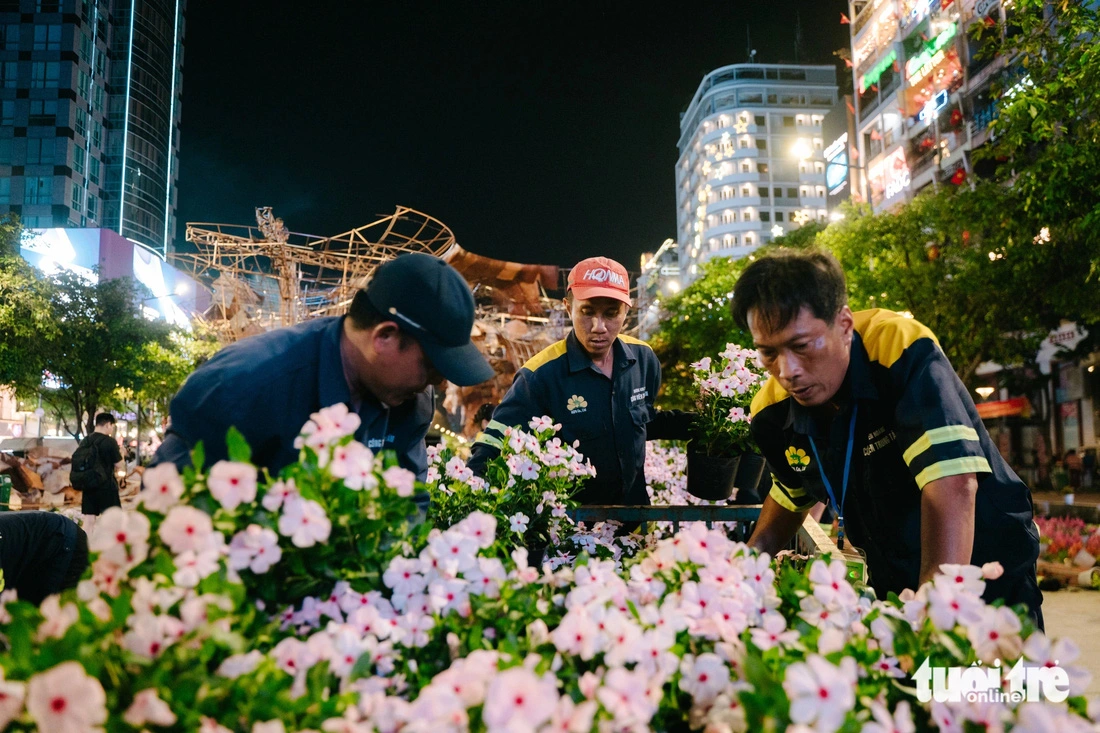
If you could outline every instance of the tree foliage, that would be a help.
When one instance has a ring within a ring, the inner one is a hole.
[[[147,291],[128,277],[92,282],[66,270],[45,276],[20,257],[21,228],[16,217],[0,219],[0,384],[12,386],[22,396],[40,395],[44,404],[75,437],[92,431],[95,411],[116,401],[119,393],[139,396],[145,405],[165,404],[202,355],[212,353],[211,341],[174,333],[175,329],[163,322],[146,320],[139,310]]]
[[[118,387],[112,396],[118,407],[134,411],[136,418],[136,426],[140,435],[148,423],[150,415],[167,415],[170,402],[190,373],[217,350],[219,345],[213,333],[197,325],[192,332],[177,328],[172,330],[166,339],[156,339],[145,342],[138,351],[132,380],[128,385]]]
[[[76,436],[93,430],[95,412],[107,402],[116,389],[139,383],[142,352],[152,342],[166,343],[171,329],[167,324],[142,317],[139,306],[144,291],[128,278],[119,278],[90,283],[75,273],[63,271],[47,278],[51,289],[51,307],[58,329],[56,338],[39,340],[30,356],[55,380],[53,389],[42,389],[42,399],[59,415],[73,414],[85,424],[65,427]]]
[[[991,123],[992,141],[975,152],[975,157],[995,162],[997,181],[1003,183],[1014,204],[1010,210],[1014,217],[1026,217],[1034,228],[1050,226],[1053,243],[1064,243],[1066,237],[1094,238],[1100,219],[1100,94],[1100,16],[1096,4],[1069,0],[1017,0],[1009,11],[1007,26],[975,26],[973,32],[979,41],[986,41],[989,52],[1007,61],[1006,71],[993,88],[999,99],[996,119]]]
[[[39,340],[56,338],[58,329],[51,310],[48,285],[20,255],[21,228],[17,215],[7,215],[0,219],[0,384],[26,384],[42,377],[35,361],[26,359],[26,355]]]

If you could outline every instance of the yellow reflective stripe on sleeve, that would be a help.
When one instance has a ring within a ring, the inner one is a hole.
[[[791,501],[781,489],[776,482],[768,495],[778,504],[789,511],[794,512],[799,511]]]
[[[806,496],[805,491],[797,488],[790,488],[783,485],[778,481],[773,478],[773,484],[769,494],[779,505],[792,512],[803,512],[809,507],[806,505],[795,504],[795,500]],[[810,505],[817,502],[811,501]]]
[[[982,456],[967,456],[939,462],[927,467],[916,476],[915,480],[919,489],[923,489],[929,482],[946,477],[970,473],[991,473],[991,468],[986,458]]]
[[[504,424],[498,421],[490,419],[490,420],[486,428],[488,430],[495,430],[503,434],[510,426]]]
[[[499,450],[503,450],[503,442],[496,438],[490,436],[483,432],[479,432],[474,440],[475,444],[479,443],[491,446]]]
[[[979,437],[976,430],[972,427],[960,425],[952,425],[933,429],[926,432],[911,445],[903,454],[903,458],[908,466],[915,458],[927,450],[933,445],[962,440],[978,441]]]

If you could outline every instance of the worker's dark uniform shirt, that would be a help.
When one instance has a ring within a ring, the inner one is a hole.
[[[18,590],[19,598],[38,605],[47,596],[61,591],[82,531],[72,519],[61,514],[41,511],[0,512],[0,569],[2,569],[6,588]]]
[[[223,348],[191,375],[171,402],[169,433],[156,453],[155,462],[172,462],[181,467],[190,463],[189,452],[199,440],[203,442],[207,466],[227,458],[226,433],[231,425],[240,430],[252,449],[252,462],[274,473],[298,460],[299,452],[293,445],[304,424],[320,409],[342,402],[355,409],[342,365],[340,347],[343,317],[315,319],[298,325],[250,337]],[[401,466],[414,472],[423,481],[428,466],[424,439],[434,413],[431,387],[411,400],[391,409],[370,397],[363,400],[358,410],[362,423],[355,437],[373,450],[395,450]]]
[[[652,350],[645,342],[622,335],[614,342],[613,370],[610,378],[598,369],[570,330],[566,339],[551,345],[532,358],[517,372],[513,385],[495,411],[488,427],[476,439],[469,465],[477,474],[482,471],[486,462],[499,454],[505,428],[517,426],[526,431],[531,418],[547,415],[562,425],[559,435],[565,443],[580,440],[579,451],[594,465],[596,476],[588,479],[577,498],[582,504],[649,504],[644,468],[647,425],[658,416],[653,403],[660,385],[660,365]]]
[[[952,475],[977,474],[973,565],[999,561],[1006,571],[1000,580],[987,583],[986,599],[1005,598],[1009,604],[1026,603],[1038,614],[1041,598],[1034,575],[1039,546],[1029,489],[1008,466],[992,442],[971,399],[929,329],[914,320],[884,309],[856,312],[850,364],[838,398],[839,413],[826,420],[796,402],[771,377],[753,400],[751,430],[774,475],[771,497],[790,511],[804,511],[818,502],[830,502],[820,475],[824,469],[839,502],[845,454],[853,405],[858,405],[850,478],[843,510],[846,532],[852,543],[866,552],[870,581],[879,596],[918,586],[921,557],[921,491],[929,482]],[[813,436],[823,467],[815,458],[808,436]]]

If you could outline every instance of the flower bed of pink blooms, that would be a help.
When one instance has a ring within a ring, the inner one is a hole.
[[[1096,731],[1100,706],[1079,696],[1090,682],[1071,640],[1047,638],[1015,610],[984,604],[979,595],[1000,567],[950,567],[915,593],[881,602],[847,582],[844,564],[824,558],[778,565],[700,524],[643,544],[633,556],[597,558],[580,551],[567,563],[533,568],[516,540],[528,529],[514,518],[473,510],[449,526],[414,525],[413,476],[351,439],[359,420],[339,407],[320,411],[303,430],[300,461],[275,478],[258,474],[240,437],[231,440],[231,457],[203,474],[166,466],[148,471],[138,510],[111,509],[100,518],[90,540],[94,566],[79,588],[33,606],[6,593],[0,600],[0,729],[52,731],[357,732],[706,730],[712,733],[766,730],[868,732],[931,730]],[[1029,666],[1061,665],[1068,673],[1069,698],[1062,702],[918,702],[909,676],[927,659],[934,665],[1013,664],[1020,658]],[[519,455],[562,479],[552,424],[505,449],[501,462]],[[486,485],[481,491],[498,497],[507,487]],[[546,507],[570,504],[556,495],[544,503]]]
[[[1088,524],[1081,519],[1070,517],[1037,517],[1036,521],[1040,530],[1042,552],[1039,560],[1055,562],[1073,561],[1083,549],[1094,558],[1100,558],[1100,526]]]

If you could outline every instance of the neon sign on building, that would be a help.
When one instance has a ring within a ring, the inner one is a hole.
[[[935,37],[929,40],[923,49],[915,56],[906,61],[906,75],[909,85],[916,85],[944,60],[946,48],[954,38],[957,32],[957,23],[952,23]]]
[[[907,190],[911,183],[910,172],[903,147],[899,147],[871,168],[868,175],[872,185],[872,195],[873,201],[876,205],[888,202]]]

